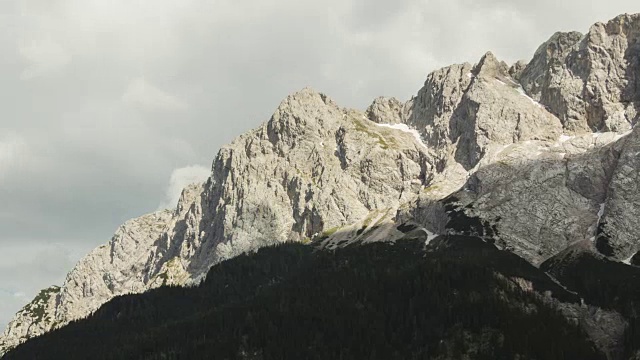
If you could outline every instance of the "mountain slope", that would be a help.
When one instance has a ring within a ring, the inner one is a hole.
[[[400,240],[394,246],[381,243],[347,247],[334,252],[313,250],[310,246],[289,244],[263,249],[254,254],[240,256],[213,267],[203,284],[196,288],[163,288],[141,295],[120,297],[112,300],[91,317],[30,341],[7,354],[6,359],[54,359],[63,354],[66,359],[84,358],[101,359],[176,359],[181,358],[268,359],[297,358],[320,359],[340,358],[345,359],[444,359],[469,357],[476,359],[604,359],[582,331],[551,306],[551,300],[527,289],[528,282],[568,302],[579,300],[560,287],[543,273],[515,255],[500,251],[476,238],[453,237],[434,241],[435,246],[425,253],[423,240]]]
[[[596,252],[594,244],[583,242],[572,246],[541,264],[541,270],[553,276],[564,284],[567,288],[580,293],[584,301],[610,311],[615,311],[624,316],[627,323],[623,329],[621,349],[622,354],[619,358],[638,358],[640,354],[640,297],[640,268],[611,260]]]
[[[36,307],[29,305],[19,312],[0,338],[0,353],[27,339],[88,315],[115,296],[141,292],[166,284],[192,284],[203,278],[211,266],[250,250],[286,241],[317,241],[332,249],[358,241],[395,240],[403,236],[398,226],[412,223],[418,231],[433,234],[453,233],[482,236],[538,265],[573,243],[594,238],[600,251],[621,261],[640,251],[636,236],[638,208],[637,165],[638,129],[631,131],[638,118],[640,15],[622,15],[604,24],[593,25],[588,34],[558,33],[540,47],[529,64],[519,63],[510,67],[488,52],[477,64],[453,65],[431,73],[417,96],[405,103],[389,98],[377,98],[365,112],[341,108],[325,95],[307,88],[286,98],[268,121],[223,147],[214,160],[209,181],[186,188],[175,211],[147,215],[123,224],[108,244],[93,251],[70,272],[64,284]]]
[[[268,122],[221,149],[213,164],[212,176],[206,184],[193,186],[185,189],[175,212],[156,213],[130,221],[121,227],[108,245],[98,248],[81,261],[68,275],[57,300],[45,309],[47,316],[56,320],[46,325],[63,324],[87,315],[114,296],[131,292],[139,292],[164,284],[184,284],[202,277],[211,265],[249,250],[288,240],[301,241],[325,230],[341,226],[365,217],[371,210],[396,207],[418,192],[428,177],[430,166],[425,147],[411,134],[396,129],[378,126],[364,118],[361,112],[341,109],[324,95],[306,89],[287,98]],[[48,330],[47,326],[32,327],[39,319],[24,311],[10,324],[3,337],[3,347],[13,347],[22,340]],[[138,230],[148,225],[148,232]]]

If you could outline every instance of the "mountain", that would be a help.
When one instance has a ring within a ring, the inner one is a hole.
[[[92,316],[27,342],[7,354],[6,359],[58,359],[63,353],[65,359],[206,359],[273,359],[294,358],[317,359],[444,359],[469,357],[475,359],[606,359],[578,326],[567,320],[552,304],[559,301],[575,304],[580,299],[558,285],[548,276],[522,259],[506,251],[501,251],[477,238],[460,236],[438,237],[425,253],[424,236],[419,239],[403,239],[392,245],[382,242],[342,248],[332,251],[315,251],[309,246],[292,243],[262,249],[256,253],[237,257],[212,267],[204,283],[194,288],[162,288],[140,295],[119,297],[110,301]],[[550,292],[547,298],[526,291],[529,286]]]
[[[634,127],[640,116],[640,15],[622,15],[610,21],[593,25],[587,34],[556,33],[536,51],[532,61],[509,66],[488,52],[478,63],[453,65],[430,73],[416,96],[404,103],[394,98],[378,98],[364,111],[342,108],[325,95],[306,88],[286,98],[268,121],[222,148],[213,161],[211,176],[206,183],[189,186],[184,191],[175,210],[152,213],[124,223],[109,242],[91,252],[71,270],[62,286],[45,289],[16,315],[0,338],[0,354],[24,341],[90,315],[114,297],[154,289],[164,285],[197,285],[214,265],[253,250],[286,242],[308,243],[331,252],[355,243],[396,242],[410,234],[427,234],[426,242],[445,234],[478,238],[539,267],[580,243],[589,252],[616,262],[631,259],[640,249],[636,231],[640,212],[638,181],[640,130]],[[632,313],[583,297],[581,288],[575,291],[588,302],[586,309],[558,305],[564,315],[582,323],[582,329],[609,357],[624,352],[623,339],[605,335],[609,331],[621,336]]]

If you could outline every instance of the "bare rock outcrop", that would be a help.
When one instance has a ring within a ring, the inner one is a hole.
[[[538,48],[533,59],[521,73],[520,80],[526,92],[560,118],[565,128],[572,133],[581,133],[595,131],[610,131],[621,132],[629,130],[637,121],[640,99],[640,14],[629,15],[624,14],[604,24],[600,22],[592,26],[586,36],[576,32],[564,33],[557,33]]]
[[[640,128],[635,128],[625,139],[615,170],[611,175],[611,179],[606,190],[606,197],[602,203],[602,207],[600,213],[601,219],[599,223],[596,244],[599,251],[605,255],[621,260],[629,259],[640,250],[640,236],[638,230],[638,219],[640,219],[640,171]]]

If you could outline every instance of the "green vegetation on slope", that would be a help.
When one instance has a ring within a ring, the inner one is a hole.
[[[521,289],[509,278],[515,276],[529,280],[545,288],[554,286],[547,276],[529,264],[512,259],[515,255],[492,248],[477,238],[451,237],[441,241],[429,252],[424,252],[424,240],[402,240],[393,245],[381,243],[349,247],[335,251],[318,251],[310,246],[287,244],[231,259],[212,268],[205,282],[196,288],[163,287],[144,294],[123,296],[112,300],[90,317],[38,338],[30,340],[7,355],[5,360],[22,359],[264,359],[603,359],[577,326],[569,323],[536,294]],[[501,268],[503,263],[510,264],[508,272]]]

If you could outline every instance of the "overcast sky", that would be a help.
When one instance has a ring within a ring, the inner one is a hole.
[[[540,43],[559,30],[587,31],[589,25],[625,12],[640,12],[640,1],[528,0],[322,0],[0,0],[0,257],[0,327],[41,288],[62,282],[66,273],[83,254],[107,240],[124,220],[174,204],[181,187],[188,181],[206,176],[219,146],[268,119],[283,97],[308,85],[327,94],[343,105],[364,109],[376,95],[395,96],[404,100],[417,92],[429,71],[452,63],[475,62],[489,49],[506,62],[530,58]]]

